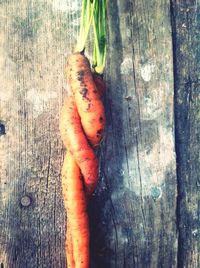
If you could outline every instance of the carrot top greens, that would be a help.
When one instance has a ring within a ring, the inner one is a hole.
[[[93,18],[95,3],[96,5],[96,0],[93,1],[89,0],[82,0],[82,4],[81,19],[80,30],[79,37],[77,45],[76,51],[81,52],[83,52],[84,51],[86,42],[90,28]]]
[[[105,66],[106,54],[106,0],[98,0],[100,1],[96,1],[96,4],[94,10],[93,20],[94,38],[95,41],[93,55],[93,65],[96,72],[102,74],[104,70]]]
[[[93,58],[93,64],[94,70],[98,73],[102,74],[105,66],[106,54],[106,0],[82,0],[82,4],[81,21],[79,37],[76,49],[76,51],[80,52],[84,51],[89,32],[91,24],[93,24],[94,41]]]

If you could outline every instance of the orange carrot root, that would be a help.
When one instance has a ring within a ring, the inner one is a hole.
[[[60,130],[63,141],[68,150],[64,162],[62,172],[62,184],[65,208],[67,212],[67,232],[66,247],[68,267],[73,268],[89,268],[89,225],[87,211],[87,198],[94,192],[98,179],[98,161],[93,148],[99,145],[102,139],[105,125],[105,114],[103,104],[101,98],[105,90],[105,84],[101,78],[96,75],[92,74],[88,59],[79,53],[75,53],[69,57],[67,65],[67,81],[73,95],[65,101],[61,112],[60,121]]]
[[[85,268],[89,268],[89,226],[87,212],[87,204],[85,195],[84,190],[83,183],[79,167],[78,167],[70,153],[68,152],[65,157],[62,172],[62,182],[63,192],[66,192],[65,199],[65,206],[67,213],[67,217],[68,227],[67,234],[69,237],[67,238],[68,244],[67,253],[68,261],[73,268],[73,263],[75,263],[74,267]],[[72,245],[70,244],[72,240]]]
[[[101,98],[102,98],[106,90],[106,84],[102,77],[98,74],[97,73],[93,73],[93,79],[96,86],[98,90],[99,96]]]
[[[105,125],[105,114],[103,104],[99,96],[98,90],[94,82],[93,76],[91,71],[88,59],[84,55],[78,54],[73,54],[69,57],[66,70],[67,74],[67,80],[69,84],[75,100],[77,107],[78,112],[81,119],[81,124],[87,138],[93,146],[98,146],[102,138],[103,132]]]
[[[67,219],[67,228],[66,241],[66,245],[67,261],[67,268],[75,268],[75,265],[73,253],[73,247],[72,238],[72,234],[69,222],[68,221]]]
[[[77,109],[74,102],[72,98],[65,101],[61,114],[60,121],[60,130],[63,141],[66,146],[73,156],[76,162],[80,168],[83,176],[86,189],[88,195],[92,194],[96,186],[98,178],[98,161],[94,152],[92,148],[89,144],[87,139],[83,131]]]

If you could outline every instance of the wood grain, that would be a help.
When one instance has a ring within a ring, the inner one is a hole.
[[[70,50],[68,46],[75,41],[76,31],[73,27],[74,17],[71,18],[72,7],[64,7],[66,12],[62,11],[59,5],[48,1],[1,1],[1,22],[0,75],[1,79],[0,118],[5,123],[6,135],[0,136],[0,168],[1,172],[0,195],[1,204],[0,217],[0,262],[2,267],[65,267],[65,249],[64,245],[65,229],[65,216],[61,192],[60,175],[63,158],[63,149],[58,127],[59,114],[66,85],[64,71],[66,57]],[[68,32],[69,28],[74,34]]]
[[[112,1],[109,5],[108,23],[109,33],[108,60],[106,71],[108,88],[105,102],[107,114],[107,131],[101,154],[102,162],[101,170],[102,178],[97,192],[91,205],[92,235],[92,248],[94,256],[94,267],[142,267],[176,267],[177,240],[176,231],[176,183],[175,160],[173,129],[173,73],[172,42],[170,16],[170,6],[168,1]]]
[[[173,94],[174,90],[171,19],[169,1],[111,0],[108,6],[108,54],[105,78],[108,86],[105,98],[107,125],[106,135],[99,154],[101,159],[100,181],[89,208],[91,229],[91,267],[134,268],[177,267],[176,198],[176,166],[174,145]],[[5,134],[0,135],[0,200],[1,204],[0,215],[0,268],[66,267],[66,259],[64,249],[65,227],[65,215],[62,198],[60,176],[64,153],[63,147],[58,128],[58,122],[61,105],[67,90],[64,71],[67,55],[72,52],[77,39],[81,1],[41,0],[0,0],[0,77],[1,81],[0,100],[0,123],[5,126]]]
[[[175,107],[176,129],[177,172],[178,178],[178,216],[179,243],[178,258],[178,267],[196,268],[200,266],[200,223],[199,219],[200,213],[199,207],[200,201],[200,193],[199,189],[200,185],[200,126],[200,84],[199,80],[200,66],[200,49],[199,45],[200,35],[199,28],[200,30],[200,1],[173,1],[173,24],[174,46],[174,61],[175,83]]]

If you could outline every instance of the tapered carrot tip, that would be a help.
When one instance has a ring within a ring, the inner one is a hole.
[[[64,200],[64,204],[67,211],[67,240],[66,246],[67,260],[69,267],[82,268],[89,268],[89,225],[87,211],[87,206],[84,189],[82,178],[80,171],[80,169],[74,160],[73,156],[68,152],[65,157],[62,170],[62,185],[63,193],[65,192],[67,193]]]

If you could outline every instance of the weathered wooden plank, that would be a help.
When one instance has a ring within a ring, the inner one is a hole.
[[[173,129],[173,75],[172,50],[170,14],[170,1],[141,1],[109,1],[109,30],[108,63],[106,69],[108,88],[106,98],[107,119],[108,123],[106,135],[101,154],[102,160],[101,170],[102,178],[97,192],[91,205],[92,233],[92,243],[94,267],[143,267],[176,267],[177,240],[176,233],[176,186],[175,161]]]
[[[59,115],[65,84],[65,77],[64,73],[66,56],[71,50],[71,44],[75,42],[77,31],[76,21],[79,10],[71,1],[66,1],[64,7],[61,1],[44,1],[30,0],[16,1],[9,0],[0,2],[0,43],[0,77],[1,81],[0,98],[0,118],[5,125],[6,135],[0,136],[0,200],[1,205],[0,214],[0,266],[12,268],[55,267],[65,267],[64,235],[65,231],[65,217],[61,192],[60,175],[63,158],[62,142],[60,138],[58,126]]]
[[[175,219],[176,215],[176,185],[173,131],[173,75],[171,31],[169,7],[169,0],[155,1],[124,1],[111,0],[108,6],[108,43],[108,60],[106,70],[106,78],[108,85],[105,101],[107,113],[107,126],[106,135],[101,151],[101,181],[90,205],[92,263],[94,268],[103,267],[176,267],[176,255],[177,245]],[[71,53],[77,37],[81,1],[59,0],[46,1],[28,0],[19,1],[0,1],[0,27],[1,31],[0,42],[0,77],[1,81],[0,102],[0,120],[5,126],[6,135],[0,135],[0,199],[2,206],[0,212],[0,266],[5,267],[65,267],[64,237],[65,229],[65,219],[60,186],[60,174],[63,157],[63,149],[58,128],[59,112],[66,89],[64,70],[67,53]]]
[[[200,182],[200,123],[200,64],[200,48],[199,44],[200,40],[200,1],[191,1],[173,1],[172,9],[173,13],[174,49],[175,92],[176,137],[177,164],[178,186],[178,216],[179,238],[178,267],[196,268],[200,266],[200,223],[199,219],[200,213],[200,194],[199,190]]]

